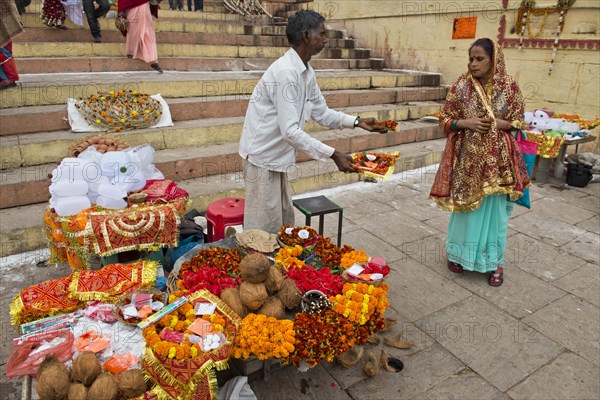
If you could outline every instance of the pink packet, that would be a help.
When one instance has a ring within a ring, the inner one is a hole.
[[[181,344],[184,340],[184,333],[176,331],[173,330],[169,328],[164,328],[160,335],[160,338],[169,342]]]

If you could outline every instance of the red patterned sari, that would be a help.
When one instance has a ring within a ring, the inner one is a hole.
[[[529,179],[523,159],[515,139],[509,132],[498,129],[495,122],[496,118],[510,121],[523,120],[524,110],[524,103],[519,87],[512,77],[507,74],[502,49],[492,39],[493,55],[492,78],[485,89],[469,71],[459,77],[448,93],[440,118],[440,124],[448,134],[446,146],[429,196],[443,209],[451,211],[471,211],[478,208],[486,196],[505,194],[512,200],[518,199],[529,184]],[[448,129],[453,119],[467,119],[472,117],[488,117],[494,121],[490,130],[484,134],[465,129],[458,131]]]

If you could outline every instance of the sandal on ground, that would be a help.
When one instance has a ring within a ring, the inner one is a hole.
[[[460,264],[449,261],[448,262],[448,269],[453,272],[456,273],[463,273],[464,271],[463,267]]]
[[[158,63],[154,63],[150,65],[152,68],[160,73],[163,73],[163,71],[161,67],[160,67]]]
[[[492,286],[497,287],[502,285],[503,281],[503,269],[502,267],[498,267],[498,268],[495,272],[490,273],[488,281],[489,285]]]
[[[133,55],[131,54],[127,54],[127,58],[133,58]]]

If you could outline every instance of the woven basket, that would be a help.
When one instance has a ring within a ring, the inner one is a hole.
[[[134,293],[124,296],[115,304],[115,308],[113,309],[113,313],[116,319],[125,324],[133,326],[138,326],[136,325],[145,318],[139,318],[135,320],[130,321],[126,321],[120,313],[119,311],[122,306],[126,305],[128,299],[130,303],[134,294],[149,294],[153,295],[153,299],[156,296],[160,296],[161,300],[160,300],[163,304],[167,304],[167,293],[158,290],[153,288],[143,288],[138,290]]]

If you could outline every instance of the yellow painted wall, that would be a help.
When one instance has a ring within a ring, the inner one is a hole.
[[[505,15],[507,19],[506,37],[519,37],[510,33],[520,1],[510,0],[507,12],[502,9],[502,1],[415,1],[385,0],[316,0],[310,7],[326,16],[328,25],[334,28],[347,30],[350,36],[358,39],[360,47],[371,48],[373,57],[385,58],[387,67],[422,70],[443,73],[443,83],[452,84],[460,74],[466,71],[468,48],[474,39],[452,40],[453,18],[477,16],[476,37],[488,37],[496,39],[501,16]],[[508,70],[518,81],[526,99],[528,110],[543,107],[562,112],[578,113],[587,118],[600,117],[600,54],[599,50],[559,49],[552,75],[548,74],[552,49],[525,48],[521,50],[510,48],[505,50]],[[564,29],[560,38],[579,39],[598,39],[600,32],[600,2],[596,0],[577,0],[566,16]],[[574,30],[583,22],[593,24],[599,31],[595,34],[574,34]],[[536,5],[554,7],[556,1],[538,1]],[[550,31],[543,30],[544,37],[549,38]],[[555,23],[547,26],[552,30],[556,28]]]

